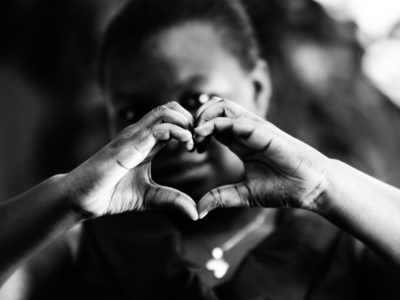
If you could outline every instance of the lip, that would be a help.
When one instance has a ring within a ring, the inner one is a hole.
[[[167,155],[161,155],[157,156],[154,160],[154,164],[153,165],[155,170],[168,169],[173,172],[175,171],[177,172],[193,167],[198,167],[204,164],[209,162],[209,156],[205,153],[200,154],[196,153],[182,152],[180,153],[176,153],[176,155],[171,154]]]
[[[155,179],[159,178],[159,181],[167,185],[171,184],[182,183],[201,180],[210,174],[212,167],[211,163],[208,161],[208,157],[205,155],[198,155],[198,153],[195,157],[191,156],[181,156],[175,157],[161,158],[153,164],[153,172]]]

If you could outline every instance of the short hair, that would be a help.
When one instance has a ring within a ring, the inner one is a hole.
[[[100,50],[99,63],[99,76],[100,84],[103,85],[104,81],[105,66],[110,52],[116,46],[120,47],[131,46],[140,51],[151,37],[169,28],[192,21],[205,22],[215,26],[216,30],[220,35],[224,46],[228,52],[238,59],[239,64],[246,70],[251,70],[255,67],[259,54],[259,47],[249,18],[242,4],[239,0],[131,0],[123,6],[119,12],[112,18],[105,32]]]

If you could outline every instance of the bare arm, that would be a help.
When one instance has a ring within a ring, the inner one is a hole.
[[[400,267],[400,190],[363,173],[337,160],[330,160],[329,184],[325,192],[320,199],[323,204],[317,212],[339,226],[363,241],[371,248]]]
[[[23,261],[43,247],[61,233],[69,229],[77,223],[84,219],[67,205],[66,197],[63,191],[62,176],[54,176],[31,190],[19,196],[4,203],[0,207],[0,285],[4,283],[5,281],[18,266]]]
[[[192,116],[177,103],[173,102],[153,110],[136,123],[126,128],[111,142],[91,158],[68,174],[55,176],[51,178],[29,191],[0,205],[0,286],[20,263],[47,244],[57,236],[85,219],[105,215],[135,210],[139,211],[148,209],[170,207],[181,211],[194,220],[198,217],[195,203],[190,197],[174,189],[158,185],[152,181],[150,172],[152,158],[162,147],[163,142],[174,139],[186,146],[187,150],[192,150],[194,146],[190,129],[193,124]]]
[[[243,109],[232,101],[221,99],[214,99],[199,109],[195,139],[199,144],[206,143],[211,135],[226,145],[242,159],[245,167],[245,177],[243,182],[235,185],[220,187],[205,195],[198,204],[199,215],[203,217],[211,210],[217,207],[239,206],[284,207],[300,208],[312,211],[321,215],[355,236],[400,267],[400,190],[372,178],[339,161],[330,159],[311,147],[283,132],[269,122]]]

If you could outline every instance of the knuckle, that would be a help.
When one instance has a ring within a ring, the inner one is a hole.
[[[145,136],[150,135],[154,135],[155,128],[151,126],[149,126],[145,127],[142,131],[142,135]]]
[[[243,125],[252,124],[252,123],[248,118],[241,116],[240,117],[232,121],[238,125]]]
[[[211,192],[214,199],[216,201],[217,207],[224,208],[226,207],[226,205],[225,201],[222,196],[221,190],[219,188]]]
[[[159,130],[155,127],[154,127],[149,126],[145,128],[143,132],[142,131],[143,136],[149,136],[147,135],[153,136],[156,140],[159,134]]]
[[[227,104],[227,100],[223,98],[219,98],[217,102],[217,103],[222,105]]]
[[[174,101],[169,101],[166,105],[166,106],[171,107],[175,107],[179,106],[178,102]]]
[[[168,108],[166,105],[162,105],[160,106],[159,106],[153,109],[153,113],[154,113],[160,116],[164,116]]]

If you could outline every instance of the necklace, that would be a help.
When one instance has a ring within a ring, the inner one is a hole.
[[[218,279],[222,278],[226,275],[228,271],[230,266],[228,262],[224,258],[224,253],[227,252],[235,246],[241,241],[250,233],[254,231],[260,227],[265,221],[267,214],[263,213],[258,215],[255,219],[246,226],[239,231],[223,244],[217,247],[214,247],[211,251],[211,258],[206,262],[206,266],[207,270],[213,272],[214,277]]]

